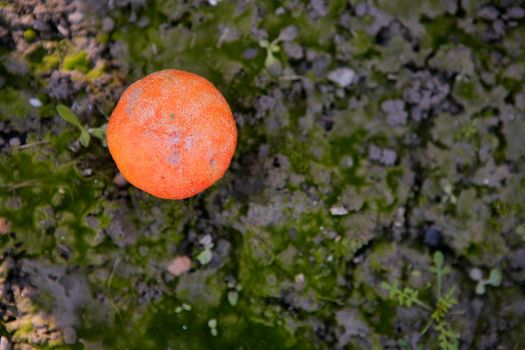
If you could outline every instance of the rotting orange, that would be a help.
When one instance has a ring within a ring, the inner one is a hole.
[[[204,78],[192,73],[179,70],[169,69],[151,74],[135,82],[125,90],[111,116],[107,128],[107,142],[109,150],[119,170],[132,185],[156,197],[167,199],[182,199],[190,197],[208,188],[223,176],[230,164],[236,147],[237,131],[234,119],[228,103],[216,87]]]

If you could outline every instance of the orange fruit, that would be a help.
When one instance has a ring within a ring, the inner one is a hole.
[[[223,176],[229,166],[236,147],[237,131],[234,119],[228,103],[219,91],[206,79],[193,73],[170,69],[151,74],[135,82],[125,90],[111,116],[107,128],[107,142],[109,150],[120,172],[131,184],[148,193],[157,197],[167,199],[182,199],[190,197],[208,188]]]

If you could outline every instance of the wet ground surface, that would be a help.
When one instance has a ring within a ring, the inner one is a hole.
[[[170,1],[116,0],[106,2],[17,0],[0,3],[0,349],[525,349],[525,85],[525,7],[521,1],[320,1]],[[230,102],[239,129],[238,147],[229,171],[214,187],[185,201],[158,200],[128,185],[116,169],[104,142],[105,123],[125,87],[145,75],[168,67],[191,71],[211,80]],[[67,121],[56,112],[58,103],[69,107],[79,120]]]

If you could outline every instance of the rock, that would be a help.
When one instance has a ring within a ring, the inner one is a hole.
[[[507,10],[507,15],[509,18],[516,19],[520,19],[525,17],[525,8],[523,8],[518,6],[514,6]]]
[[[499,12],[497,8],[493,6],[484,6],[479,10],[478,15],[480,17],[492,21],[498,18],[499,14]]]
[[[61,72],[56,69],[51,75],[48,81],[47,91],[49,96],[61,100],[66,100],[76,92],[74,84],[69,75]]]
[[[441,246],[442,244],[443,239],[442,234],[440,230],[434,227],[429,227],[431,228],[426,228],[424,231],[424,239],[423,241],[425,245],[431,248],[437,248]]]
[[[140,28],[144,28],[148,26],[150,22],[149,18],[144,16],[142,17],[141,17],[137,23],[137,26]]]
[[[189,257],[185,256],[177,256],[168,264],[167,269],[169,273],[177,277],[187,272],[191,269],[191,260]]]
[[[247,60],[249,60],[254,59],[257,55],[259,51],[258,49],[254,48],[248,48],[243,52],[242,57]]]
[[[64,37],[68,37],[70,33],[68,28],[67,28],[63,25],[59,24],[58,26],[57,24],[57,29],[59,33],[63,35]]]
[[[28,63],[23,59],[21,58],[17,58],[9,56],[3,56],[5,57],[1,60],[3,61],[3,65],[7,71],[8,72],[14,75],[23,76],[27,75],[30,71]]]
[[[76,330],[72,327],[66,327],[62,330],[64,341],[67,344],[75,344],[77,340],[77,335]]]
[[[279,35],[279,39],[285,42],[289,42],[293,40],[297,37],[297,30],[296,26],[292,25],[289,25],[282,30]]]
[[[359,17],[363,17],[367,12],[367,4],[365,3],[360,3],[356,5],[355,11],[357,16]]]
[[[11,350],[11,344],[8,338],[7,338],[3,336],[1,337],[0,338],[0,350]]]
[[[114,28],[114,21],[109,17],[105,17],[102,21],[102,30],[107,33],[111,32]]]
[[[300,44],[295,43],[286,42],[283,46],[285,52],[289,58],[298,60],[304,57],[303,49]]]
[[[10,232],[11,226],[9,222],[6,218],[0,217],[0,235],[4,235],[9,233]]]
[[[476,281],[480,281],[483,277],[482,271],[478,268],[472,268],[469,272],[469,276],[472,280]]]
[[[348,210],[343,206],[335,206],[330,208],[330,212],[332,216],[343,216],[348,214]]]
[[[381,149],[375,145],[370,145],[368,155],[370,159],[371,160],[376,161],[384,165],[389,166],[394,165],[397,159],[397,153],[393,150],[385,148]]]
[[[71,14],[68,17],[69,22],[73,24],[78,24],[83,21],[84,15],[84,14],[80,12],[75,12]]]
[[[399,125],[405,125],[407,121],[408,114],[405,110],[405,101],[398,99],[394,100],[386,100],[381,104],[381,108],[386,115],[387,113],[387,121],[390,125],[394,126]]]
[[[352,69],[348,68],[339,68],[329,72],[327,76],[328,79],[343,88],[348,86],[355,82],[356,78],[356,74],[355,73]]]
[[[14,137],[9,140],[9,145],[12,147],[16,147],[20,146],[21,142],[19,138],[18,137]]]
[[[118,172],[115,177],[114,176],[113,183],[119,188],[125,188],[129,183],[125,177],[119,172]]]
[[[42,102],[37,98],[30,98],[29,100],[29,104],[34,107],[37,108],[41,107],[42,106]]]
[[[327,15],[328,11],[328,6],[326,1],[324,0],[311,0],[310,3],[311,6],[314,14],[315,14],[315,17],[323,17]]]

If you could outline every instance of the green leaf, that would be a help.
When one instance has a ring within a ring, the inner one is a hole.
[[[200,253],[198,254],[196,258],[202,265],[206,265],[211,261],[212,257],[212,253],[210,249],[208,248],[207,248]]]
[[[215,319],[210,319],[208,322],[208,326],[213,329],[217,327],[217,320]]]
[[[434,262],[435,266],[439,269],[443,266],[444,261],[444,257],[441,251],[436,251],[434,255]]]
[[[263,48],[267,48],[269,44],[268,40],[264,39],[263,39],[259,41],[259,45]]]
[[[237,302],[238,302],[239,294],[237,291],[231,291],[227,293],[228,302],[229,302],[231,306],[236,306]]]
[[[491,270],[487,283],[495,287],[497,287],[501,285],[502,279],[502,273],[500,269],[496,268],[495,268]]]
[[[101,126],[97,128],[91,128],[88,130],[90,134],[100,140],[104,140],[106,137],[106,133],[107,123],[106,123]]]
[[[272,65],[277,62],[277,60],[273,54],[272,55],[271,51],[268,51],[267,56],[265,60],[265,67],[268,67]]]
[[[87,147],[89,146],[90,140],[90,134],[86,131],[84,130],[83,129],[79,138],[79,141],[82,146]]]
[[[475,290],[476,294],[481,295],[483,295],[485,292],[485,284],[481,282],[480,281],[477,285]]]
[[[356,55],[362,55],[368,52],[373,46],[374,45],[373,38],[365,32],[363,31],[357,31],[353,34],[353,38],[350,40],[350,44],[352,47],[353,53]]]
[[[59,114],[63,119],[76,126],[82,130],[84,129],[79,120],[77,116],[66,106],[62,104],[58,104],[60,105],[57,105],[56,109]]]

